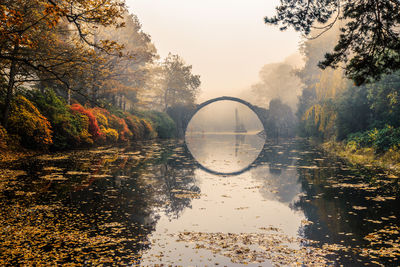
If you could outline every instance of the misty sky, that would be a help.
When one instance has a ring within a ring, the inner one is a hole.
[[[127,0],[130,11],[137,15],[143,26],[143,30],[151,35],[161,57],[164,58],[170,52],[181,55],[188,64],[193,65],[193,73],[201,75],[202,87],[202,93],[199,97],[199,101],[223,95],[238,96],[241,90],[248,88],[258,81],[258,74],[263,65],[269,63],[283,61],[286,57],[298,52],[299,35],[293,31],[280,32],[277,27],[265,25],[263,21],[264,16],[274,14],[274,9],[278,2],[274,0]]]

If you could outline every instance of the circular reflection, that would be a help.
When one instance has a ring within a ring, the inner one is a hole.
[[[218,175],[238,175],[250,169],[252,164],[258,157],[261,152],[265,142],[266,141],[256,135],[246,134],[212,133],[207,133],[203,135],[193,135],[186,138],[186,144],[189,150],[202,169],[210,173]]]
[[[202,109],[193,117],[188,126],[186,133],[185,139],[188,149],[203,170],[216,175],[235,175],[240,174],[251,168],[251,166],[261,152],[265,143],[265,139],[256,134],[263,129],[261,123],[255,114],[246,106],[229,101],[222,101],[227,103],[219,103],[212,104]],[[244,133],[235,133],[235,128],[238,122],[248,131]]]

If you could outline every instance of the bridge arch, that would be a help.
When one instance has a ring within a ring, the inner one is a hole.
[[[188,119],[187,123],[184,130],[185,137],[186,133],[187,127],[192,119],[198,111],[199,111],[206,106],[213,103],[220,101],[232,101],[240,103],[246,106],[255,113],[262,124],[265,132],[265,120],[264,116],[266,116],[260,111],[263,110],[242,99],[235,97],[226,96],[222,96],[220,97],[214,98],[206,101],[198,105],[197,106],[193,113],[192,113]]]

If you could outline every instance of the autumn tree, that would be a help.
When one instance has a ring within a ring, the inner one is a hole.
[[[114,54],[98,53],[101,59],[99,63],[93,64],[88,86],[94,102],[101,98],[110,101],[116,106],[125,110],[127,103],[132,105],[137,102],[137,94],[139,90],[144,90],[146,81],[148,78],[154,60],[158,57],[156,48],[151,41],[150,36],[142,31],[142,27],[137,17],[125,11],[121,20],[125,26],[117,29],[112,29],[105,27],[100,27],[95,35],[96,39],[102,39],[111,40],[125,47],[120,51],[125,55],[122,57]]]
[[[299,129],[301,135],[310,136],[317,136],[323,138],[327,138],[333,136],[336,132],[336,119],[337,115],[335,101],[339,94],[347,89],[348,83],[341,68],[335,69],[322,69],[318,68],[317,64],[320,59],[325,53],[333,48],[338,39],[339,29],[336,24],[331,30],[319,38],[311,40],[304,40],[301,45],[301,52],[304,56],[305,64],[303,68],[297,73],[303,84],[302,93],[299,99],[297,114],[299,121]]]
[[[164,92],[165,86],[164,88],[165,82],[164,69],[161,62],[157,62],[150,65],[148,70],[149,70],[147,78],[144,85],[144,90],[139,90],[137,96],[139,102],[137,103],[139,107],[146,109],[150,109],[162,111],[165,107],[164,102]]]
[[[345,74],[358,85],[378,79],[384,74],[392,73],[400,68],[400,2],[391,0],[318,0],[314,1],[306,0],[280,0],[280,4],[276,9],[276,16],[264,18],[266,23],[280,26],[281,31],[291,27],[304,34],[306,38],[313,39],[319,37],[335,25],[340,24],[340,36],[333,50],[327,52],[324,60],[318,65],[323,69],[330,67],[339,67],[343,62],[345,69]]]
[[[166,110],[171,106],[178,104],[193,104],[197,95],[199,92],[199,88],[201,83],[199,75],[192,74],[192,65],[186,65],[183,59],[178,55],[174,55],[170,53],[169,54],[162,64],[164,77],[162,87],[162,99],[164,106],[164,110]]]
[[[2,125],[7,125],[11,101],[16,87],[24,84],[46,80],[57,80],[68,89],[71,78],[70,71],[80,69],[76,66],[88,60],[85,55],[90,55],[90,47],[94,47],[107,53],[113,53],[121,48],[117,43],[109,40],[101,40],[94,44],[92,34],[94,29],[99,26],[122,26],[118,20],[125,8],[124,2],[113,0],[92,0],[88,1],[72,0],[68,1],[60,0],[5,0],[0,3],[0,57],[1,75],[4,82],[2,89],[4,96],[4,100],[2,116]]]

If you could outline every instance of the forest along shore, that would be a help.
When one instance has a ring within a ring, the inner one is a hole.
[[[35,153],[84,149],[102,146],[127,145],[131,142],[158,138],[163,139],[176,137],[179,129],[172,114],[181,115],[175,110],[192,109],[200,90],[200,76],[192,73],[192,66],[187,64],[181,56],[170,53],[162,60],[149,34],[145,33],[137,16],[131,13],[124,1],[109,1],[100,5],[91,1],[63,1],[49,5],[48,1],[3,1],[0,5],[3,26],[0,30],[1,57],[0,98],[0,159],[11,160]],[[72,22],[71,17],[78,18]],[[84,35],[80,29],[85,29]]]

